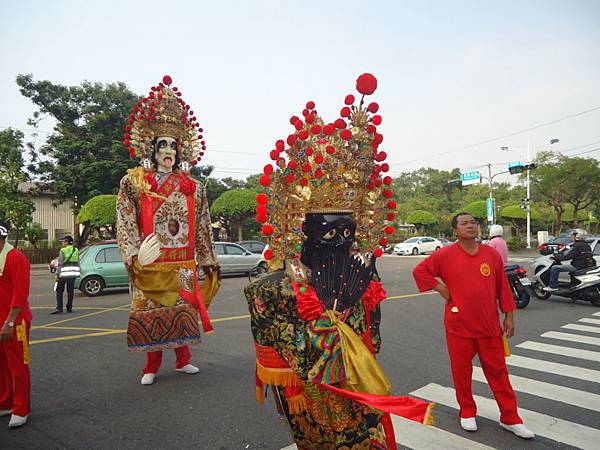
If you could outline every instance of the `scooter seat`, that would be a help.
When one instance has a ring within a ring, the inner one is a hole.
[[[508,264],[504,266],[504,270],[507,271],[513,271],[519,268],[520,266],[516,264]]]
[[[582,275],[590,271],[594,270],[598,268],[598,266],[594,266],[594,267],[585,268],[576,270],[576,271],[570,273],[572,277]]]

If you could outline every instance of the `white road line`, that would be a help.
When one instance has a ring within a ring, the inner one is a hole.
[[[600,316],[600,311],[598,312],[591,314],[595,316]]]
[[[586,336],[574,334],[557,332],[553,331],[542,333],[541,337],[557,339],[563,340],[600,346],[600,338]]]
[[[414,421],[393,415],[391,417],[396,437],[397,443],[415,450],[462,450],[466,449],[475,450],[492,450],[493,448],[441,429],[430,426],[425,426]]]
[[[507,358],[506,359],[506,364],[508,365],[530,369],[578,379],[600,383],[600,371],[591,369],[584,368],[542,360],[525,357],[514,354]]]
[[[569,324],[561,326],[561,328],[574,330],[587,332],[596,333],[600,333],[600,327],[587,326],[583,325],[575,324]]]
[[[588,409],[595,411],[600,410],[600,395],[587,392],[545,382],[535,380],[518,376],[511,375],[510,379],[513,389],[517,391],[572,405]],[[487,383],[483,370],[479,367],[473,367],[473,380],[481,382]]]
[[[578,320],[581,322],[588,323],[598,325],[600,325],[600,319],[587,318],[583,318]]]
[[[296,444],[292,444],[292,445],[287,446],[281,449],[282,450],[297,450],[297,448]]]
[[[567,347],[536,342],[534,341],[527,341],[515,346],[521,348],[549,353],[576,358],[599,362],[600,362],[600,352],[578,349]]]
[[[600,430],[521,408],[519,408],[519,413],[525,424],[538,435],[562,443],[584,449],[598,448],[600,440]],[[458,409],[454,389],[431,383],[409,394],[412,395],[457,409]],[[499,421],[498,408],[495,401],[481,396],[474,396],[478,406],[478,415],[494,421]]]

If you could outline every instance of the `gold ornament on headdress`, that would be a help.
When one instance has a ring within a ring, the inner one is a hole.
[[[172,137],[177,140],[179,154],[181,161],[194,165],[202,158],[206,149],[202,134],[203,130],[200,126],[192,110],[181,98],[181,93],[177,87],[171,87],[172,80],[170,76],[166,75],[161,83],[151,88],[151,92],[137,103],[130,114],[126,126],[123,144],[128,147],[130,156],[149,160],[152,156],[155,139],[162,136]]]
[[[308,102],[303,112],[304,120],[294,116],[290,120],[296,131],[287,137],[287,147],[282,140],[276,142],[276,149],[271,151],[271,159],[275,161],[275,166],[268,164],[260,181],[263,186],[269,187],[268,194],[257,196],[257,220],[263,224],[262,233],[269,238],[269,251],[265,254],[266,259],[287,260],[297,258],[304,239],[302,227],[307,213],[351,213],[356,224],[356,238],[359,252],[380,256],[382,252],[380,245],[387,245],[386,235],[392,234],[393,228],[387,223],[395,218],[393,211],[396,206],[389,187],[393,178],[384,174],[389,170],[389,165],[383,162],[387,155],[378,149],[383,139],[375,127],[381,123],[381,116],[369,114],[377,112],[379,107],[375,102],[365,106],[364,96],[372,93],[376,86],[376,78],[367,73],[357,79],[357,90],[363,94],[357,107],[353,94],[346,97],[346,105],[341,111],[341,117],[334,122],[326,124],[316,112],[314,102]],[[360,82],[366,78],[367,85]]]

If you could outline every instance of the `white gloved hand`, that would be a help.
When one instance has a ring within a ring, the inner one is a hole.
[[[141,245],[138,254],[138,258],[139,263],[143,266],[150,264],[160,257],[161,243],[153,232],[152,234],[148,235]]]

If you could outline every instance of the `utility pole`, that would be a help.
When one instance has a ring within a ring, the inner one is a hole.
[[[526,203],[527,221],[527,249],[531,249],[531,206],[530,183],[530,168],[529,170],[530,164],[530,143],[528,139],[527,146],[527,151],[526,156],[527,160],[526,185],[527,193],[526,195],[527,199]]]

